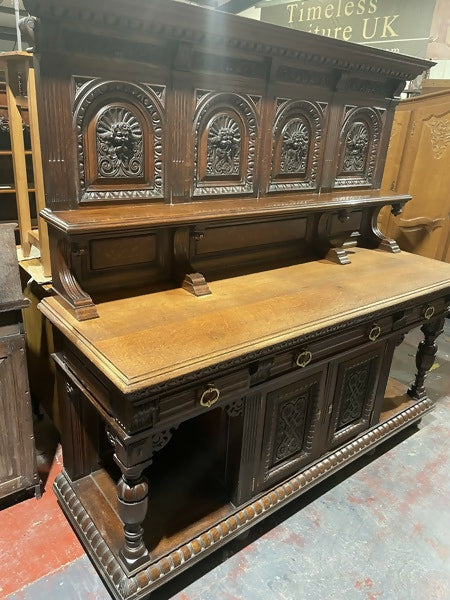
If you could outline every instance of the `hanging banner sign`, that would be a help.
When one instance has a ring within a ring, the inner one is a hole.
[[[419,57],[425,57],[428,44],[431,24],[436,0],[302,0],[293,2],[271,5],[270,0],[258,4],[261,8],[261,21],[267,22],[347,41],[355,42]]]

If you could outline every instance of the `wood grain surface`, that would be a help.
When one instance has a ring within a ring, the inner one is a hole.
[[[322,328],[418,297],[425,291],[429,294],[450,286],[450,266],[408,253],[394,254],[355,248],[351,264],[343,267],[324,260],[212,282],[210,296],[198,298],[178,289],[106,302],[98,305],[99,319],[79,322],[64,309],[57,297],[45,298],[39,306],[43,313],[103,372],[123,391],[127,392],[165,381],[177,376]]]

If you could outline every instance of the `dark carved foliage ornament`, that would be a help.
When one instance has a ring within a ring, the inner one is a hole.
[[[340,134],[340,156],[337,175],[335,182],[335,187],[350,187],[367,186],[372,185],[382,128],[381,116],[385,109],[376,109],[368,107],[347,107],[347,114]]]
[[[122,107],[111,107],[104,111],[98,119],[96,128],[98,172],[100,178],[117,177],[121,178],[138,177],[142,176],[144,171],[143,164],[143,145],[142,141],[143,131],[139,121],[133,113]]]
[[[300,118],[296,118],[289,121],[283,130],[280,169],[281,173],[291,173],[304,174],[306,170],[307,157],[309,146],[309,133],[308,128],[304,120]]]
[[[271,176],[269,186],[269,191],[312,190],[316,188],[321,149],[323,125],[323,112],[322,107],[307,101],[279,100],[280,104],[278,108],[273,129],[273,144]]]
[[[351,127],[346,136],[344,161],[343,164],[343,171],[347,172],[362,173],[364,172],[367,157],[369,142],[369,132],[366,123],[357,120]]]
[[[97,200],[135,199],[152,197],[163,198],[163,107],[161,101],[161,86],[156,91],[148,84],[116,81],[105,81],[98,79],[75,78],[74,120],[76,129],[78,150],[79,178],[83,201]],[[97,189],[89,189],[90,182],[87,176],[88,148],[85,141],[85,133],[93,117],[97,119],[95,138],[97,173]],[[141,178],[139,189],[113,189],[104,181],[105,189],[101,189],[102,179],[117,177],[124,179]],[[153,140],[151,161],[144,153],[144,139],[146,135]],[[151,163],[153,172],[148,169]]]
[[[217,93],[209,92],[201,95],[194,119],[194,167],[193,196],[210,196],[228,194],[252,193],[258,127],[258,123],[254,102],[250,97],[229,93]],[[206,170],[204,174],[200,171],[201,158],[205,158]],[[221,178],[220,182],[211,181],[212,177]],[[206,133],[206,144],[201,144]]]
[[[223,114],[214,118],[209,125],[208,139],[207,144],[207,164],[206,173],[211,176],[232,175],[240,175],[241,134],[239,124],[231,117],[225,114]]]

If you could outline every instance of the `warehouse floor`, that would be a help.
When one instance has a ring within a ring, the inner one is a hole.
[[[447,319],[446,330],[440,339],[440,349],[426,383],[429,396],[438,401],[436,409],[424,418],[418,427],[411,427],[378,448],[374,455],[363,457],[302,496],[252,530],[246,540],[235,541],[153,593],[152,600],[174,599],[179,600],[292,600],[449,600],[450,591],[450,323]],[[51,424],[44,420],[36,424],[36,435],[42,479],[47,479],[42,500],[27,499],[0,512],[0,598],[10,600],[106,600],[110,597],[58,506],[50,485],[62,467],[61,451]],[[414,368],[414,355],[421,333],[416,331],[408,335],[396,354],[393,375],[400,380],[408,381]]]

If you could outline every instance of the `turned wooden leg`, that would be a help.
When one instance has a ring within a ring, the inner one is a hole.
[[[424,382],[427,374],[433,364],[437,350],[437,346],[435,342],[438,336],[442,333],[444,325],[444,317],[441,317],[425,324],[420,328],[424,335],[424,339],[419,344],[416,356],[416,363],[417,371],[414,382],[408,390],[408,395],[420,399],[426,396]]]
[[[146,478],[142,476],[132,476],[123,474],[117,485],[118,497],[118,512],[124,526],[124,544],[120,551],[120,555],[128,571],[132,571],[141,566],[149,560],[149,553],[143,540],[144,531],[142,524],[146,516],[148,505],[148,482]]]

